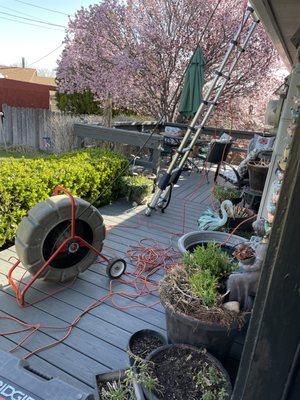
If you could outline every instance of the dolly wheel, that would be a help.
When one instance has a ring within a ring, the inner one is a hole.
[[[109,278],[112,279],[117,279],[119,278],[125,273],[127,265],[125,260],[120,258],[111,259],[106,269],[106,273]]]

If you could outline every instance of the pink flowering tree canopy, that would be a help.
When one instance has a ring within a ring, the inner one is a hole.
[[[89,89],[97,100],[104,101],[110,93],[116,107],[129,109],[144,115],[150,115],[157,118],[165,115],[170,120],[175,119],[183,81],[182,77],[192,54],[196,47],[204,27],[217,1],[196,0],[121,0],[105,0],[88,8],[81,8],[69,22],[64,49],[58,64],[57,74],[59,91],[66,93],[81,92]],[[266,92],[270,93],[274,80],[274,72],[279,66],[278,57],[262,26],[259,26],[251,41],[248,50],[241,59],[235,74],[228,84],[216,114],[223,118],[234,110],[235,114],[261,109],[260,102],[265,100]],[[205,75],[207,81],[212,78],[213,73],[222,59],[229,43],[242,19],[244,2],[237,0],[227,0],[222,2],[200,43],[205,57]]]

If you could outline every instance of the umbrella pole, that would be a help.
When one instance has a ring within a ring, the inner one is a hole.
[[[215,77],[207,93],[201,103],[176,152],[173,157],[171,162],[167,170],[159,180],[154,194],[145,212],[145,216],[150,216],[152,211],[156,209],[158,205],[165,204],[165,197],[169,194],[168,187],[177,183],[185,163],[188,158],[190,152],[195,145],[201,132],[218,101],[242,54],[245,50],[250,39],[259,21],[254,9],[250,6],[248,6],[243,18],[233,38],[230,43],[223,60],[220,65],[219,69],[215,73]],[[243,37],[243,42],[240,37],[250,17],[252,16],[253,20]],[[236,48],[238,53],[234,60],[229,63],[230,56]],[[204,112],[204,115],[199,126],[196,127],[197,121]],[[216,93],[213,97],[213,91],[218,87]],[[226,66],[228,72],[224,73]],[[205,113],[205,107],[208,107]]]

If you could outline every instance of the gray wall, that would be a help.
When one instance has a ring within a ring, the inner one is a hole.
[[[272,190],[272,186],[275,179],[275,171],[277,167],[278,160],[282,157],[283,152],[288,143],[288,136],[287,129],[292,120],[291,115],[291,109],[293,98],[297,93],[297,85],[300,85],[300,63],[297,63],[290,76],[289,83],[289,89],[285,100],[282,109],[273,153],[271,163],[268,174],[263,194],[259,212],[257,216],[266,218],[267,207]]]

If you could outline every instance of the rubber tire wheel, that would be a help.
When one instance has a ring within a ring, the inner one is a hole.
[[[108,266],[107,264],[106,272],[107,276],[111,279],[117,279],[121,277],[125,272],[126,270],[127,264],[125,260],[121,258],[115,258],[110,260]],[[124,266],[123,270],[117,275],[112,275],[111,271],[113,267],[117,262],[122,262]]]
[[[71,207],[69,197],[65,195],[51,196],[46,201],[36,204],[29,212],[27,217],[23,218],[16,232],[15,246],[18,257],[24,267],[33,275],[39,271],[45,262],[43,254],[43,245],[48,235],[52,229],[62,222],[66,221],[70,221],[71,211]],[[81,217],[78,219],[88,224],[93,234],[93,237],[91,245],[101,252],[105,235],[105,228],[102,217],[98,210],[88,202],[78,197],[74,197],[76,204],[76,215]],[[56,282],[65,282],[74,278],[80,273],[86,270],[89,266],[95,262],[98,255],[89,249],[85,256],[72,266],[61,268],[49,266],[39,278]]]

